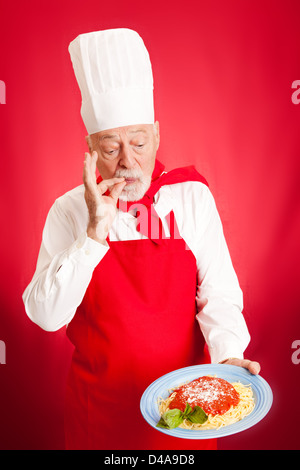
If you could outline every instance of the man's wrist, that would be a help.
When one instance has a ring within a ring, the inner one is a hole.
[[[106,245],[106,237],[105,239],[102,235],[100,238],[97,232],[97,227],[89,224],[87,228],[87,236],[92,239],[104,245]]]

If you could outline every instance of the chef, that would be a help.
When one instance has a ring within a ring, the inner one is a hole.
[[[192,166],[166,172],[164,166],[156,157],[160,140],[159,124],[154,117],[152,68],[148,53],[140,36],[134,31],[127,29],[113,29],[79,35],[68,47],[82,97],[81,114],[88,133],[82,185],[66,193],[55,201],[47,216],[35,273],[23,296],[26,312],[31,320],[47,331],[55,331],[67,325],[66,334],[75,346],[67,382],[65,424],[66,449],[186,449],[215,448],[215,440],[186,440],[174,438],[155,430],[144,421],[139,410],[140,398],[146,387],[161,375],[182,367],[209,362],[233,364],[245,367],[255,374],[259,372],[259,363],[242,358],[249,341],[249,335],[242,313],[242,294],[230,257],[213,197],[204,178]]]

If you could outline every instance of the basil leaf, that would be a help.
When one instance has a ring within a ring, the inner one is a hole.
[[[186,403],[186,407],[183,413],[183,418],[187,418],[190,413],[192,412],[192,407],[188,404],[190,403]]]
[[[206,414],[202,408],[196,405],[193,410],[188,416],[187,419],[193,423],[202,424],[206,422],[208,418],[207,414]]]
[[[157,427],[159,427],[169,429],[169,427],[164,420],[162,416],[156,426]]]
[[[160,420],[157,425],[157,427],[161,427],[169,429],[173,429],[179,426],[183,421],[183,413],[178,409],[173,409],[165,412],[162,416]]]

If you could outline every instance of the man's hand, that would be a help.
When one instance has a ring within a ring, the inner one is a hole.
[[[87,235],[100,243],[104,244],[117,211],[116,206],[119,197],[126,183],[124,178],[114,178],[103,180],[97,185],[96,172],[97,152],[93,151],[92,156],[88,153],[85,154],[84,168],[83,173],[83,181],[85,188],[85,199],[89,214],[89,221],[87,229]],[[109,189],[111,193],[107,196],[103,195]]]
[[[249,370],[249,372],[255,375],[259,374],[261,368],[259,363],[255,361],[251,361],[247,359],[230,358],[226,360],[221,362],[221,364],[228,364],[243,367]]]

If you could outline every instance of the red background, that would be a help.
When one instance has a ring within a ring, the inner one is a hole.
[[[300,106],[291,101],[293,81],[300,79],[300,4],[298,0],[272,1],[158,1],[116,0],[112,2],[67,0],[5,2],[1,0],[0,77],[6,84],[6,104],[0,106],[1,126],[1,281],[0,340],[6,341],[7,363],[0,365],[0,444],[2,449],[63,449],[63,413],[64,385],[71,352],[64,330],[48,334],[29,321],[24,311],[21,295],[33,274],[46,215],[54,199],[81,182],[86,133],[80,115],[80,96],[67,50],[69,42],[82,32],[125,26],[137,30],[143,38],[151,56],[155,83],[156,118],[160,121],[161,145],[158,156],[168,169],[181,165],[195,164],[209,182],[222,219],[227,240],[244,295],[245,307],[244,313],[253,338],[245,355],[262,363],[261,375],[269,381],[274,393],[274,404],[268,416],[251,430],[219,440],[220,449],[296,449],[300,447],[298,438],[300,366],[292,363],[292,342],[299,338],[299,199],[298,185],[300,148],[299,138]]]

